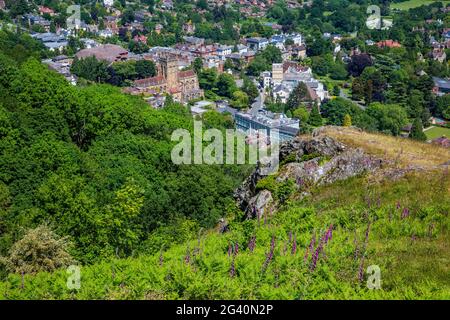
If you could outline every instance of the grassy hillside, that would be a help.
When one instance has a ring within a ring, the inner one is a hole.
[[[64,270],[34,275],[10,275],[0,286],[0,299],[272,299],[450,299],[450,220],[448,214],[450,210],[450,182],[448,170],[434,166],[448,159],[444,149],[405,140],[396,140],[385,136],[367,134],[350,129],[340,130],[329,128],[327,134],[336,136],[341,140],[392,160],[386,170],[402,169],[410,165],[420,165],[421,170],[415,170],[393,180],[391,175],[360,176],[326,186],[310,187],[306,198],[298,193],[293,193],[280,210],[260,220],[243,221],[239,214],[229,216],[229,232],[221,234],[216,230],[208,230],[179,245],[167,246],[154,254],[125,259],[117,259],[81,268],[81,289],[68,290],[66,284],[69,275]],[[365,271],[369,265],[378,265],[381,271],[381,290],[368,290],[366,283],[369,275]],[[386,151],[378,144],[383,140]],[[398,148],[405,150],[398,156]],[[154,236],[153,241],[157,244],[159,240]]]
[[[434,2],[442,2],[444,6],[449,4],[450,2],[450,1],[446,1],[424,0],[407,0],[409,1],[405,1],[391,4],[391,9],[408,10],[412,8],[415,8],[424,5],[428,5]]]

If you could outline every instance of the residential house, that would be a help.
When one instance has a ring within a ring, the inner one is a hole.
[[[246,45],[240,44],[238,44],[237,47],[237,53],[240,54],[246,53],[249,49]]]
[[[216,50],[216,54],[223,60],[225,60],[227,55],[231,54],[233,50],[233,48],[232,46],[224,45],[219,45]]]
[[[32,37],[42,42],[46,48],[53,52],[61,52],[68,46],[68,42],[65,36],[61,35],[58,35],[54,33],[46,32],[48,33],[41,33],[33,34]]]
[[[28,22],[29,26],[38,25],[43,27],[46,32],[49,32],[50,30],[50,25],[51,25],[50,21],[49,21],[42,17],[31,14],[26,14],[23,16],[23,20]]]
[[[432,90],[435,95],[441,96],[450,93],[450,80],[436,77],[433,77],[434,86]]]
[[[446,59],[446,54],[444,50],[445,49],[438,48],[440,49],[434,49],[431,54],[433,59],[433,60],[438,61],[441,63],[443,63]]]
[[[432,143],[446,148],[450,148],[450,139],[445,136],[443,136],[432,140]]]
[[[259,37],[256,37],[252,38],[247,38],[246,41],[247,46],[252,50],[257,51],[259,51],[265,49],[269,44],[269,40],[265,38]]]
[[[401,46],[402,45],[398,42],[393,40],[384,40],[376,43],[377,47],[380,48],[400,48]]]
[[[155,32],[158,34],[160,34],[162,29],[163,29],[163,26],[161,24],[157,24],[155,27]]]
[[[306,46],[307,45],[303,44],[299,46],[298,45],[294,46],[291,47],[291,54],[292,58],[302,59],[306,58]]]
[[[46,14],[51,15],[49,16],[54,16],[55,14],[54,10],[50,8],[43,6],[39,6],[39,12],[41,15]]]

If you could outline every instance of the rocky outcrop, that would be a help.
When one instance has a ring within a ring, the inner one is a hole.
[[[290,163],[285,166],[277,178],[277,181],[283,181],[291,178],[299,184],[305,183],[309,185],[314,184],[319,185],[324,184],[328,184],[367,172],[372,172],[382,167],[382,160],[367,156],[361,149],[349,149],[329,159],[320,157],[307,161]]]
[[[280,183],[289,179],[295,181],[298,189],[301,190],[304,186],[329,184],[339,180],[343,180],[351,177],[380,169],[384,165],[382,160],[365,154],[361,149],[356,149],[350,148],[339,142],[327,136],[322,135],[315,133],[312,138],[306,139],[299,137],[280,145],[279,158],[281,165],[276,176],[276,181]],[[256,186],[259,180],[265,177],[261,174],[262,170],[259,166],[244,182],[235,192],[235,198],[240,208],[246,212],[249,218],[263,215],[267,211],[273,212],[277,204],[276,200],[269,190],[262,190],[256,191]]]

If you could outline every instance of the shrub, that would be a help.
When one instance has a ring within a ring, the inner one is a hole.
[[[3,263],[9,272],[19,273],[34,274],[38,272],[45,271],[49,272],[74,263],[74,260],[68,252],[70,245],[66,237],[60,237],[53,232],[47,225],[41,225],[34,229],[30,229],[21,240],[17,241],[12,247],[8,257],[0,257],[0,263]]]

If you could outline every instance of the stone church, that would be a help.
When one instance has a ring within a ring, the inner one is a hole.
[[[172,95],[174,99],[182,102],[186,102],[193,99],[200,98],[203,96],[203,91],[199,87],[198,79],[196,73],[192,70],[180,71],[178,67],[178,62],[176,58],[169,55],[169,56],[161,58],[158,64],[158,75],[154,77],[137,80],[134,83],[134,87],[144,94],[156,94],[167,93]]]

